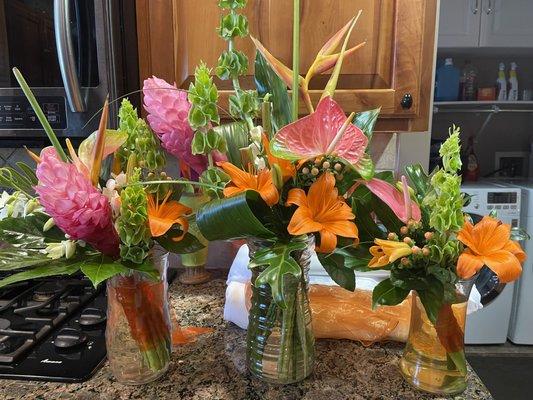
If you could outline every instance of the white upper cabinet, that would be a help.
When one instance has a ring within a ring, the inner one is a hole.
[[[439,47],[476,47],[479,45],[480,25],[482,10],[482,0],[441,0],[440,5],[440,18],[438,44]]]
[[[480,40],[480,46],[487,47],[533,47],[533,0],[483,0]]]
[[[533,0],[440,0],[440,18],[438,47],[533,47]]]

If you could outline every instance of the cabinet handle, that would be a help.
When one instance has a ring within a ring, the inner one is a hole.
[[[400,103],[401,107],[406,110],[411,108],[413,104],[413,98],[411,94],[409,93],[405,93]]]
[[[472,8],[472,12],[475,16],[479,11],[479,0],[474,0],[474,1],[473,5],[474,4]]]
[[[494,10],[492,0],[488,0],[488,4],[486,12],[487,15],[490,15],[493,11]]]

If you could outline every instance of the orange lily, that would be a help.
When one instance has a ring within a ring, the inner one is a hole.
[[[174,200],[168,202],[171,192],[169,191],[160,205],[158,199],[151,195],[147,195],[148,205],[148,215],[150,230],[153,237],[158,237],[164,235],[175,224],[181,225],[182,235],[172,238],[173,241],[180,241],[188,231],[189,224],[184,215],[192,212],[191,208],[185,206]]]
[[[521,264],[526,258],[526,254],[518,243],[510,240],[511,226],[491,217],[485,216],[482,220],[474,226],[467,220],[458,235],[458,240],[462,242],[467,248],[460,256],[458,261],[457,270],[458,275],[462,278],[467,279],[473,276],[486,264],[492,271],[496,273],[500,281],[504,283],[513,281],[520,276],[522,269]]]
[[[279,158],[273,155],[270,150],[270,142],[267,136],[263,132],[262,138],[262,142],[264,150],[267,156],[268,162],[270,166],[276,164],[280,167],[282,174],[283,182],[287,182],[289,179],[293,178],[296,174],[296,169],[294,164],[289,160]]]
[[[266,169],[262,170],[256,175],[244,171],[228,162],[221,162],[217,164],[230,176],[231,180],[224,189],[223,192],[226,197],[229,197],[247,190],[252,190],[258,192],[266,203],[271,206],[279,202],[279,193],[273,182],[272,176],[270,171]]]
[[[379,268],[389,264],[401,258],[412,254],[412,250],[411,246],[404,242],[379,239],[375,239],[374,242],[377,245],[370,248],[370,252],[373,256],[373,257],[368,266],[371,268]]]
[[[292,217],[288,227],[288,232],[292,235],[301,235],[316,232],[320,232],[320,246],[315,249],[319,252],[328,253],[333,251],[336,247],[337,243],[337,235],[344,237],[358,239],[358,229],[353,221],[355,217],[351,209],[341,196],[339,197],[337,188],[335,188],[335,177],[330,173],[324,173],[310,187],[307,195],[304,190],[296,188],[289,191],[287,205],[297,205],[298,207]]]

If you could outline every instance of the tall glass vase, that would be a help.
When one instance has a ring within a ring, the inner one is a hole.
[[[107,313],[106,342],[107,351],[110,368],[117,381],[126,384],[144,384],[155,380],[164,375],[169,366],[171,349],[171,331],[166,274],[167,255],[151,255],[154,266],[161,272],[160,278],[155,280],[139,272],[115,276],[107,281],[108,309]]]
[[[208,242],[201,234],[195,222],[192,222],[189,227],[189,232],[198,238],[198,240],[206,247],[194,253],[180,255],[181,259],[181,263],[184,268],[183,271],[179,277],[179,281],[184,284],[198,284],[210,281],[211,275],[205,268],[208,256]],[[210,200],[208,196],[200,192],[196,193],[183,193],[179,201],[183,204],[191,208],[195,212],[204,204]]]
[[[291,254],[301,267],[302,273],[299,279],[291,275],[284,275],[284,295],[286,303],[286,309],[280,308],[273,300],[270,285],[255,285],[255,280],[264,268],[254,268],[252,278],[252,303],[249,315],[249,322],[247,334],[247,360],[248,368],[252,375],[260,379],[271,383],[286,384],[301,381],[311,374],[314,364],[314,338],[311,326],[311,314],[308,295],[308,275],[311,255],[314,248],[314,237],[310,235],[307,239],[308,247],[302,251]],[[248,241],[251,258],[256,251],[268,245],[264,242],[258,241]]]
[[[440,310],[435,325],[430,321],[417,293],[413,292],[410,328],[408,339],[405,349],[400,361],[400,369],[403,376],[410,384],[417,388],[431,393],[448,395],[460,393],[466,389],[467,383],[466,378],[467,372],[464,348],[464,334],[468,299],[475,279],[461,280],[456,283],[455,301],[443,305]]]

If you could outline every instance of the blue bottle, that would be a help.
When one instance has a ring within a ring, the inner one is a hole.
[[[459,98],[460,70],[458,68],[454,67],[452,58],[447,58],[443,66],[439,67],[436,72],[435,99],[437,101],[457,101]]]

